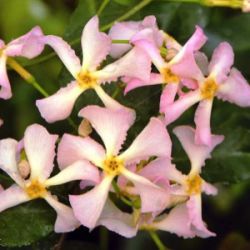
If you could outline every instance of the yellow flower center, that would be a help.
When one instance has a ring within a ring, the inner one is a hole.
[[[164,80],[164,83],[174,83],[178,84],[180,80],[180,78],[176,75],[168,68],[163,68],[161,72],[162,75]]]
[[[200,89],[201,93],[203,99],[212,99],[216,93],[218,89],[218,85],[214,79],[212,78],[207,78],[202,85],[201,90]]]
[[[123,161],[119,160],[116,156],[113,156],[106,158],[103,163],[103,168],[106,174],[114,176],[119,175],[121,171],[124,167]]]
[[[199,175],[195,175],[197,176],[188,177],[187,182],[187,191],[189,195],[197,194],[201,192],[202,179]]]
[[[25,190],[28,196],[32,199],[41,198],[45,196],[47,191],[44,185],[42,184],[37,180],[32,180],[30,184],[28,184],[25,188]]]
[[[92,74],[88,71],[83,71],[79,73],[77,79],[78,85],[83,88],[92,88],[96,85],[97,81],[97,78],[92,75],[94,74]]]

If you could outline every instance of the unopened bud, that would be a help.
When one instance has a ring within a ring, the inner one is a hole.
[[[18,169],[20,174],[23,179],[25,179],[29,176],[30,172],[30,166],[27,160],[24,159],[20,161],[18,165]]]
[[[92,131],[92,128],[90,123],[87,119],[83,119],[78,128],[78,133],[80,136],[85,137],[89,135]]]

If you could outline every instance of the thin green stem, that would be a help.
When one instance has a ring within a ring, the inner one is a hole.
[[[150,230],[148,231],[151,237],[158,248],[160,250],[171,250],[165,246],[160,239],[156,232],[152,230]]]
[[[100,16],[101,14],[108,4],[109,4],[110,0],[103,0],[102,3],[97,11],[97,15]]]
[[[137,12],[139,11],[151,2],[154,0],[142,0],[144,1],[140,1],[140,3],[136,5],[127,12],[115,20],[106,25],[104,25],[101,29],[101,31],[105,31],[112,27],[115,22],[126,20],[128,18],[132,16]]]
[[[108,230],[106,228],[102,227],[100,230],[100,250],[108,250],[108,235],[109,237],[108,233]]]
[[[125,40],[119,39],[121,40],[112,40],[112,43],[115,44],[129,44],[129,40]]]

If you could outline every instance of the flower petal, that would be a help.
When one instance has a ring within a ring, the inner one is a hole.
[[[216,236],[216,234],[210,231],[206,228],[205,224],[202,219],[202,213],[201,200],[201,196],[199,193],[198,195],[192,196],[190,198],[187,202],[187,206],[190,219],[191,222],[193,227],[193,231],[194,231],[196,235],[202,238],[208,238],[206,237]]]
[[[147,159],[152,156],[165,157],[169,157],[170,159],[172,145],[171,140],[167,131],[163,123],[160,119],[156,118],[151,118],[148,124],[136,138],[127,150],[118,157],[122,159],[126,162],[126,164],[130,163],[137,162],[143,159]]]
[[[126,169],[123,169],[121,173],[123,175],[128,179],[134,183],[136,191],[139,193],[141,200],[141,212],[144,213],[151,212],[160,211],[167,207],[169,205],[170,199],[170,193],[167,191],[154,184],[145,178],[134,173]]]
[[[233,65],[234,59],[234,55],[233,50],[230,44],[226,42],[221,42],[216,48],[213,53],[212,58],[209,65],[209,69],[210,75],[212,75],[216,77],[216,82],[221,83],[226,80],[227,76],[230,71],[231,66]]]
[[[12,139],[2,139],[4,140],[0,140],[0,168],[8,174],[17,184],[22,186],[23,182],[23,179],[22,179],[18,170],[17,163],[17,151],[18,143],[16,140]]]
[[[108,35],[104,33],[99,31],[99,20],[97,16],[93,16],[87,23],[84,28],[82,33],[81,42],[83,54],[83,68],[85,69],[89,69],[90,71],[95,70],[106,57],[108,55],[111,48],[111,39]]]
[[[15,184],[3,191],[0,192],[0,201],[1,199],[0,206],[0,212],[1,212],[11,207],[13,207],[22,203],[29,201],[30,199],[24,190]]]
[[[194,121],[196,126],[195,137],[195,142],[196,144],[205,145],[209,146],[211,143],[211,132],[210,123],[212,107],[213,103],[213,99],[208,99],[210,100],[202,100],[199,104],[196,110],[195,115]]]
[[[175,207],[166,215],[160,220],[156,222],[154,222],[152,226],[157,229],[163,230],[168,232],[177,234],[180,237],[187,238],[191,238],[195,237],[194,231],[193,233],[190,226],[190,220],[186,204],[180,204],[182,205],[178,205]]]
[[[131,109],[128,108],[122,105],[114,99],[107,94],[103,89],[101,86],[98,85],[94,87],[94,89],[99,97],[107,108],[118,110],[119,109],[126,109],[131,112]]]
[[[57,158],[60,169],[63,169],[68,166],[79,160],[87,160],[100,167],[102,166],[102,163],[105,158],[105,151],[103,147],[98,143],[89,137],[82,138],[82,137],[72,135],[68,134],[64,134],[58,146],[58,158]]]
[[[106,201],[108,194],[109,190],[113,177],[109,176],[105,176],[101,183],[99,184],[91,190],[84,194],[80,195],[70,195],[69,199],[75,215],[77,219],[81,222],[81,224],[91,229],[95,227],[100,216]]]
[[[133,123],[135,119],[135,115],[134,111],[130,111],[123,109],[115,110],[92,105],[82,109],[79,113],[79,115],[87,119],[100,136],[104,143],[107,151],[107,155],[116,155],[120,150],[122,145],[126,138],[127,131]]]
[[[222,84],[220,86],[217,93],[217,97],[220,99],[228,101],[242,107],[249,107],[250,105],[250,86],[249,84],[240,72],[235,68],[234,67],[231,71],[229,76],[226,81]]]
[[[56,233],[70,232],[74,230],[78,227],[80,226],[80,224],[78,220],[75,217],[71,208],[61,203],[54,198],[49,194],[43,198],[49,203],[50,207],[51,206],[54,208],[57,214],[57,216],[54,229]]]
[[[126,54],[123,57],[116,61],[106,66],[102,69],[98,71],[95,72],[95,76],[103,83],[117,80],[120,77],[124,76],[138,78],[144,80],[148,80],[150,76],[151,68],[151,63],[150,58],[146,55],[144,51],[139,48],[135,47]]]
[[[189,108],[193,105],[201,100],[201,98],[199,90],[194,90],[196,91],[191,91],[188,93],[182,96],[176,101],[171,104],[167,105],[165,111],[164,109],[165,117],[165,122],[167,125],[173,122],[177,119]]]
[[[12,94],[11,88],[7,73],[6,64],[6,60],[7,60],[6,56],[2,56],[4,55],[0,56],[0,87],[1,85],[0,94],[0,98],[7,99],[11,98]]]
[[[89,137],[82,138],[82,137],[70,135],[68,134],[64,134],[59,144],[58,149],[58,160],[59,166],[62,170],[66,167],[79,160],[87,160],[91,162],[95,165],[99,167],[102,167],[103,160],[104,160],[106,155],[105,152],[104,148],[98,143]]]
[[[44,43],[43,38],[44,36],[42,31],[40,27],[38,26],[37,26],[32,29],[26,34],[10,42],[7,46],[7,47],[5,51],[6,55],[14,57],[15,56],[22,56],[31,59],[39,55],[43,51],[44,47]]]
[[[68,166],[61,171],[56,175],[49,179],[45,181],[45,185],[48,186],[58,185],[66,183],[71,181],[78,180],[89,180],[97,184],[100,180],[99,172],[98,169],[87,161],[82,160],[76,162],[69,166]]]
[[[85,90],[78,87],[77,83],[74,81],[70,83],[67,86],[60,89],[54,94],[50,96],[36,101],[36,105],[40,111],[41,115],[46,121],[51,123],[57,121],[65,119],[69,116],[72,111],[75,102],[78,97],[78,96]]]
[[[111,201],[112,200],[108,199],[107,200],[101,215],[97,223],[97,225],[101,225],[105,226],[108,230],[115,232],[125,237],[130,238],[136,235],[138,228],[134,225],[133,221],[133,217],[131,214],[123,212],[116,207]]]
[[[125,95],[126,94],[130,91],[136,88],[146,86],[155,85],[160,84],[164,82],[161,75],[156,73],[151,73],[150,75],[150,79],[148,81],[144,81],[140,79],[136,78],[123,77],[125,78],[121,79],[126,83],[126,87],[124,91]]]
[[[69,44],[60,37],[52,35],[49,35],[44,37],[44,43],[52,47],[55,51],[65,66],[69,71],[75,79],[76,79],[78,75],[81,70],[81,64],[79,59],[76,55],[74,50],[71,48]]]
[[[208,195],[217,195],[218,193],[218,189],[213,185],[207,182],[206,183],[203,179],[202,186],[202,191]]]
[[[31,180],[36,178],[43,181],[47,179],[50,175],[53,169],[54,165],[53,163],[55,155],[55,144],[58,137],[57,135],[53,135],[49,134],[47,130],[42,126],[37,124],[33,124],[28,127],[25,132],[24,137],[24,146],[25,150],[31,170]]]
[[[179,126],[174,128],[173,133],[177,136],[189,158],[192,164],[192,171],[197,172],[195,173],[200,172],[201,167],[205,164],[205,160],[209,158],[210,158],[210,154],[215,147],[223,141],[224,137],[225,136],[213,135],[212,136],[211,141],[211,145],[209,146],[201,145],[197,145],[195,142],[195,131],[192,127],[188,126]]]
[[[165,86],[161,95],[160,102],[160,112],[164,113],[164,112],[167,108],[168,105],[173,103],[174,101],[179,87],[178,84],[174,83],[172,84],[170,83]]]

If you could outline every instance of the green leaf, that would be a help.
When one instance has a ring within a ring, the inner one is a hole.
[[[0,245],[7,247],[19,247],[29,245],[34,242],[48,235],[53,231],[55,219],[55,212],[43,201],[35,200],[37,201],[31,201],[25,204],[20,205],[6,210],[0,213]]]

